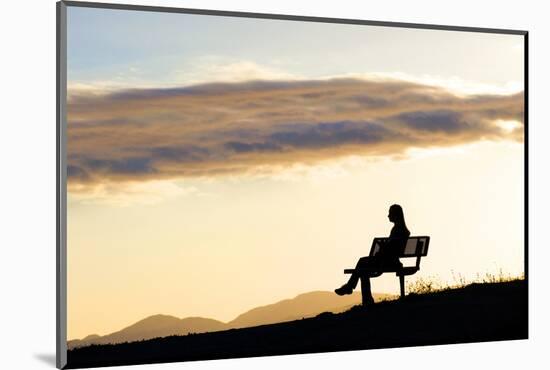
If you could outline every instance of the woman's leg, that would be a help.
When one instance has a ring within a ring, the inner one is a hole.
[[[367,257],[363,257],[358,260],[356,265],[355,270],[350,277],[347,283],[334,291],[339,295],[351,294],[355,288],[361,276],[359,269],[364,268],[370,266],[372,262],[371,263],[372,258]],[[369,292],[370,290],[370,281],[369,284]]]
[[[374,304],[374,300],[372,296],[371,290],[370,277],[367,275],[365,275],[360,278],[361,280],[361,284],[362,302],[363,306],[367,305]]]
[[[356,287],[361,275],[358,271],[359,269],[369,267],[371,264],[371,258],[367,257],[361,257],[358,261],[356,265],[355,270],[350,277],[346,285],[348,285],[352,290]]]

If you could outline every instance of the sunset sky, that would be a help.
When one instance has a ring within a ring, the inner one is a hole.
[[[150,315],[162,313],[179,317],[198,316],[228,321],[247,310],[314,290],[332,290],[347,281],[342,269],[353,267],[358,257],[368,254],[372,237],[389,235],[388,206],[401,203],[411,235],[431,235],[430,254],[422,261],[420,272],[408,279],[433,278],[449,283],[490,273],[522,274],[524,265],[523,36],[177,14],[68,7],[68,339],[113,332]],[[373,280],[373,292],[398,293],[398,280],[392,273]]]

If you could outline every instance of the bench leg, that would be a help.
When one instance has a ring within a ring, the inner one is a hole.
[[[402,300],[405,296],[405,276],[403,275],[399,275],[400,285],[400,297]]]

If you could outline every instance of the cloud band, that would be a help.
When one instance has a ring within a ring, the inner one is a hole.
[[[375,81],[342,78],[326,80],[294,81],[261,81],[209,84],[180,88],[123,90],[106,94],[71,94],[68,104],[68,170],[69,184],[89,185],[104,182],[137,181],[196,176],[212,176],[253,171],[260,166],[286,166],[297,162],[312,163],[346,155],[398,155],[410,148],[456,145],[481,140],[523,140],[523,127],[504,131],[495,121],[523,121],[524,94],[456,96],[441,88],[403,81]]]

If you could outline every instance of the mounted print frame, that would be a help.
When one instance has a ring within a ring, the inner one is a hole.
[[[57,368],[77,368],[299,354],[522,339],[528,339],[528,193],[527,31],[84,2],[60,1],[57,6]]]

